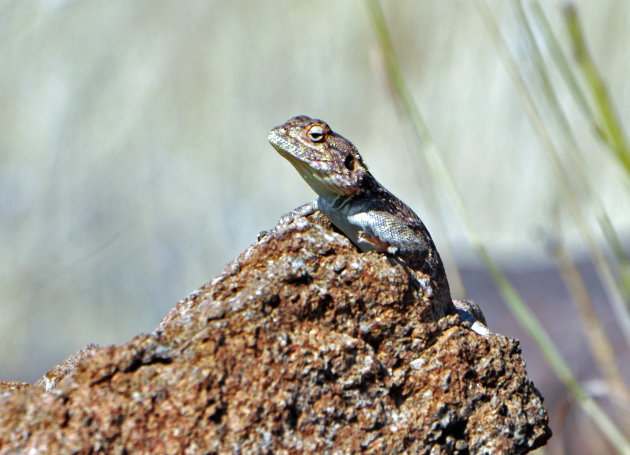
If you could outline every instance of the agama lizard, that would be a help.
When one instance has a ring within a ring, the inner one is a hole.
[[[472,323],[473,330],[483,334],[488,333],[481,310],[474,303],[467,301],[451,300],[449,285],[444,267],[431,236],[421,220],[408,206],[387,190],[372,176],[355,146],[349,141],[333,131],[325,122],[305,116],[298,116],[271,130],[269,140],[273,147],[294,166],[303,178],[319,196],[317,200],[303,205],[283,216],[279,223],[287,223],[299,216],[307,216],[319,210],[362,251],[379,251],[396,259],[411,269],[428,275],[434,283],[434,289],[440,302],[456,310],[466,320]]]

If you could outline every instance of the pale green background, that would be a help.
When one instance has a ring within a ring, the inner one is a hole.
[[[0,347],[0,380],[35,380],[56,363],[89,342],[101,344],[122,343],[138,333],[152,331],[176,301],[216,275],[223,265],[256,239],[258,231],[272,227],[281,214],[314,197],[297,172],[267,144],[267,130],[300,113],[322,118],[355,143],[378,179],[422,215],[442,252],[451,244],[458,262],[476,264],[451,208],[437,193],[420,158],[396,115],[364,4],[358,1],[179,2],[114,0],[105,1],[0,1]],[[553,232],[557,206],[564,226],[572,233],[547,161],[515,89],[472,2],[449,0],[383,2],[404,75],[489,250],[504,263],[537,268],[547,259],[539,232]],[[630,51],[630,2],[619,0],[577,2],[590,45],[626,126],[630,117]],[[592,138],[573,103],[565,96],[563,100],[589,153],[588,160],[598,189],[625,239],[629,230],[627,188],[601,147]],[[507,1],[489,2],[516,55],[527,55]],[[561,2],[544,2],[559,36],[565,37],[558,13]],[[543,293],[539,305],[553,305],[555,297]],[[494,331],[509,331],[489,313]],[[582,242],[573,235],[572,244],[580,252]]]

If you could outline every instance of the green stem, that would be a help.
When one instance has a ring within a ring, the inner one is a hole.
[[[601,137],[613,152],[630,177],[630,149],[619,120],[609,96],[605,85],[599,73],[587,48],[582,29],[575,6],[570,5],[565,8],[564,13],[566,23],[572,43],[575,57],[594,99],[596,108],[601,120],[602,133]]]

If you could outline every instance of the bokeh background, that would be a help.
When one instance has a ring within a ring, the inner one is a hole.
[[[207,281],[284,213],[315,196],[293,169],[266,141],[268,130],[299,113],[321,118],[356,144],[378,180],[417,211],[427,224],[452,274],[459,266],[465,287],[456,289],[457,296],[471,298],[481,305],[492,330],[521,339],[529,373],[545,398],[553,421],[557,452],[572,446],[562,435],[567,427],[586,424],[526,333],[513,318],[467,242],[458,221],[400,119],[364,2],[251,1],[227,2],[193,0],[185,2],[62,0],[0,1],[0,370],[0,380],[34,381],[54,365],[88,343],[119,344],[142,332],[151,332],[175,302]],[[577,261],[620,356],[629,357],[583,242],[563,206],[549,163],[517,89],[474,2],[455,0],[398,0],[382,4],[403,75],[486,246],[557,341],[579,381],[597,380],[577,316],[549,253],[549,241],[560,235]],[[585,0],[576,2],[588,43],[624,125],[630,123],[630,3],[623,0]],[[623,241],[630,238],[629,184],[564,90],[558,92],[582,148],[592,181]],[[526,61],[528,51],[512,2],[492,0],[488,4],[513,55]],[[567,36],[561,12],[563,1],[541,2],[560,40]]]

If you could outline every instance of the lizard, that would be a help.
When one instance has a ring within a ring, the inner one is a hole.
[[[481,310],[474,302],[463,300],[452,300],[445,268],[434,243],[425,225],[413,210],[381,185],[373,176],[355,146],[349,141],[332,130],[326,122],[301,115],[294,117],[270,131],[268,139],[272,146],[291,163],[306,182],[319,196],[316,200],[301,206],[281,217],[280,224],[286,224],[298,217],[311,215],[318,210],[323,214],[362,251],[377,251],[388,255],[411,269],[428,275],[434,283],[434,289],[440,302],[459,313],[462,318],[471,324],[474,331],[484,335],[489,333]]]

